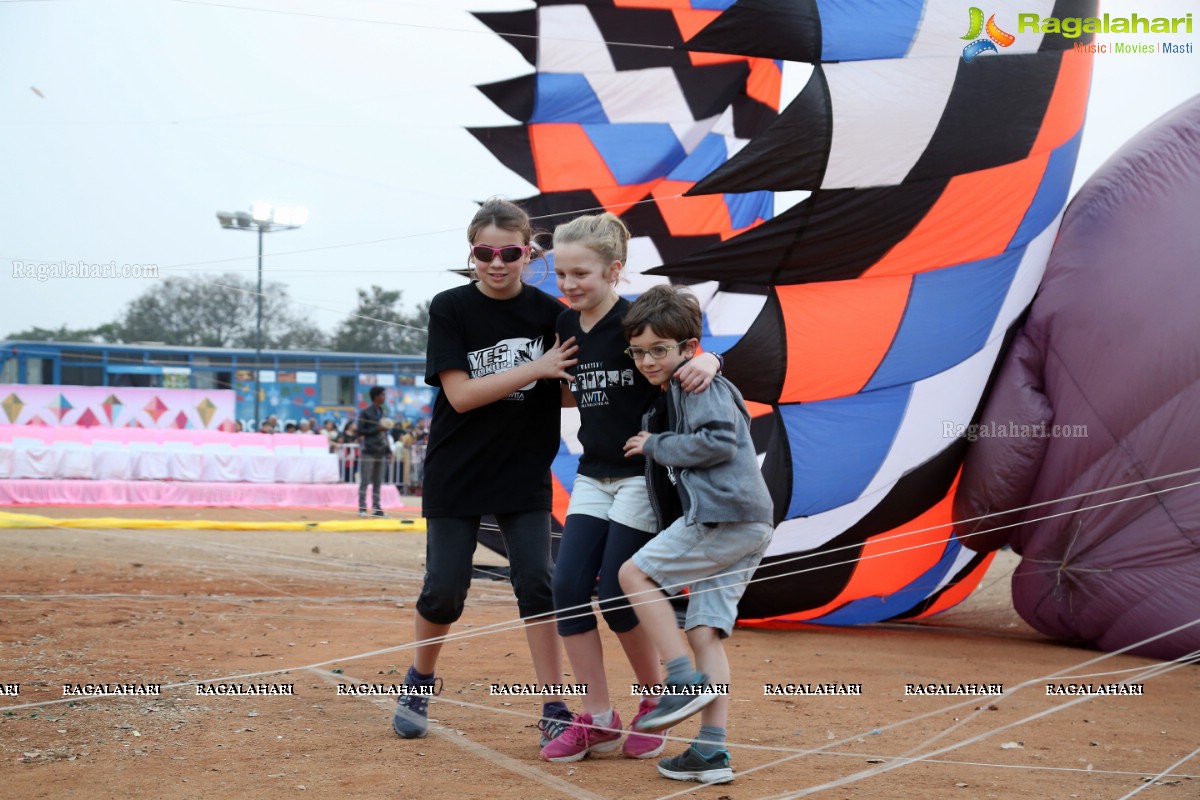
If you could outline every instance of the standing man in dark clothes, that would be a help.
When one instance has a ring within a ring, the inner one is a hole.
[[[369,392],[370,404],[360,412],[357,423],[358,437],[361,444],[360,465],[360,477],[358,495],[359,517],[367,516],[366,500],[368,483],[373,487],[373,503],[371,512],[373,516],[385,516],[381,506],[381,485],[387,459],[391,451],[390,440],[384,420],[388,420],[384,407],[385,389],[380,386],[373,386]]]

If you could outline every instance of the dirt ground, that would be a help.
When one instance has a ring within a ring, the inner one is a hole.
[[[665,798],[685,794],[717,800],[796,797],[878,800],[901,798],[1121,798],[1143,786],[1147,799],[1200,797],[1200,759],[1194,758],[1146,785],[1200,746],[1200,672],[1148,659],[1106,655],[1045,640],[1026,626],[1012,610],[1007,579],[1015,560],[1002,554],[969,601],[927,623],[776,631],[738,630],[727,644],[734,676],[729,741],[737,778],[733,784],[707,787],[660,778],[653,765],[610,754],[571,764],[548,764],[538,759],[535,700],[490,695],[489,684],[535,681],[508,584],[479,580],[439,666],[446,683],[428,739],[403,741],[390,732],[391,697],[338,695],[338,684],[400,682],[408,664],[414,602],[420,586],[425,535],[419,533],[259,532],[46,529],[0,531],[0,692],[0,796],[17,798],[500,798]],[[279,510],[123,510],[146,518],[277,520],[288,517]],[[1110,683],[1125,679],[1144,685],[1143,696],[1047,696],[1046,683]],[[605,632],[606,658],[617,709],[628,723],[636,703],[624,690],[633,678],[611,635]],[[64,697],[64,684],[162,684],[161,696]],[[294,687],[294,696],[197,696],[196,680]],[[859,696],[764,696],[764,683],[862,684]],[[1003,684],[1003,697],[905,695],[906,684]],[[669,755],[696,733],[697,721],[676,727]],[[81,509],[21,509],[25,512],[78,518]],[[338,512],[303,512],[308,519],[338,518]],[[484,550],[478,563],[504,563]]]

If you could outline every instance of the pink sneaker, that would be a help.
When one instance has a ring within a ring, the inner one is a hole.
[[[634,727],[637,721],[655,707],[656,703],[650,697],[643,697],[639,704],[638,712],[631,722],[630,730],[623,747],[623,754],[627,757],[639,759],[646,759],[660,755],[664,750],[669,729],[651,733],[641,733],[636,731]]]
[[[623,731],[619,715],[613,710],[613,728],[593,727],[592,715],[585,713],[578,714],[570,726],[557,737],[550,741],[539,753],[544,760],[554,762],[573,762],[583,759],[589,752],[602,753],[610,752],[618,746]]]

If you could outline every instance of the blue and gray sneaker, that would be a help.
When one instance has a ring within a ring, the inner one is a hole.
[[[538,723],[538,728],[540,732],[540,740],[539,747],[544,748],[553,740],[562,734],[574,722],[574,715],[563,705],[552,715],[543,717]]]
[[[408,739],[425,737],[428,731],[428,721],[427,710],[429,698],[440,694],[442,690],[442,679],[433,677],[426,683],[411,683],[406,678],[405,689],[420,690],[425,694],[414,693],[402,695],[398,700],[393,719],[393,729],[398,736]]]
[[[695,672],[691,681],[685,684],[669,683],[665,685],[666,691],[659,699],[657,706],[632,724],[632,728],[638,732],[645,733],[666,729],[697,713],[719,696],[708,683],[708,678],[703,672]]]
[[[693,744],[686,751],[674,757],[661,759],[658,764],[658,771],[667,778],[684,781],[695,781],[709,784],[726,783],[734,781],[734,774],[730,765],[730,755],[725,749],[718,750],[708,757],[702,756]]]

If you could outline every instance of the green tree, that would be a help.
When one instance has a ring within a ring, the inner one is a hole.
[[[255,347],[256,301],[256,281],[232,273],[216,276],[174,276],[162,281],[129,303],[120,319],[113,327],[120,340],[126,342],[158,342],[178,346],[249,348]],[[262,344],[263,348],[316,349],[327,346],[327,338],[314,324],[291,310],[287,286],[276,282],[264,283],[262,303]]]
[[[108,323],[95,328],[85,329],[73,329],[64,324],[58,329],[52,329],[37,327],[11,333],[6,338],[13,340],[36,341],[78,342],[98,343],[114,341],[115,334],[113,323]]]
[[[333,346],[336,351],[412,355],[425,353],[429,312],[429,301],[420,304],[412,315],[404,314],[399,305],[403,293],[398,290],[386,290],[374,284],[369,291],[359,289],[357,306],[354,312],[339,324],[333,335]]]

